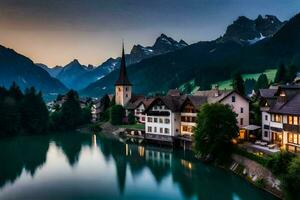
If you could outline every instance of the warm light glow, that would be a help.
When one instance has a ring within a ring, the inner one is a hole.
[[[181,162],[182,166],[183,166],[187,169],[192,170],[193,166],[191,162],[185,160],[181,160]]]

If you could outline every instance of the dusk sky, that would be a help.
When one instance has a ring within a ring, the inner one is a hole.
[[[35,62],[40,62],[50,66],[65,65],[76,57],[83,64],[99,65],[109,57],[116,57],[120,55],[121,42],[124,38],[127,54],[134,44],[152,45],[159,34],[164,33],[176,39],[183,39],[189,43],[214,39],[223,34],[227,26],[240,15],[244,15],[250,18],[255,18],[260,14],[270,14],[275,15],[281,20],[287,20],[300,11],[300,0],[150,0],[50,0],[0,0],[0,44],[13,49],[29,57]]]

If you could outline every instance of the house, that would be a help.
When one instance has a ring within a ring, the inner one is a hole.
[[[300,85],[285,85],[283,86],[279,86],[275,92],[270,89],[260,90],[260,94],[261,98],[260,101],[262,116],[262,127],[263,125],[262,140],[275,144],[282,149],[295,153],[300,153],[300,89]]]
[[[182,104],[186,97],[187,96],[162,96],[160,97],[156,97],[152,102],[146,109],[144,113],[146,118],[145,127],[145,138],[149,140],[153,140],[165,142],[169,143],[173,143],[173,138],[180,134],[181,111],[180,110]]]
[[[200,96],[207,97],[207,103],[218,103],[230,105],[232,109],[237,115],[237,124],[240,129],[249,125],[249,99],[235,91],[236,90],[220,90],[218,89],[220,88],[216,87],[215,88],[211,90],[201,91],[197,91],[193,94],[196,96]]]
[[[207,97],[203,96],[187,96],[187,97],[182,104],[180,110],[181,120],[180,125],[180,135],[183,136],[191,136],[193,133],[196,126],[196,122],[197,114],[200,110],[200,108],[203,104],[207,103]]]

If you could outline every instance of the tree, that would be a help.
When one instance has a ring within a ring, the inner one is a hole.
[[[297,67],[294,65],[289,65],[287,68],[286,81],[290,83],[293,82],[296,77],[297,71]]]
[[[285,196],[286,199],[296,199],[294,200],[300,199],[299,189],[300,187],[300,159],[299,157],[295,157],[290,163],[287,169],[287,173],[283,175],[282,182],[282,186]]]
[[[70,90],[66,95],[66,101],[63,103],[61,111],[62,115],[62,122],[64,123],[57,126],[63,126],[63,129],[70,129],[70,130],[74,129],[79,125],[81,124],[82,119],[81,115],[82,115],[78,93],[73,90]]]
[[[0,102],[0,136],[11,136],[16,134],[20,131],[21,127],[20,120],[20,115],[17,103],[16,102],[12,97],[6,97],[4,101],[2,102]]]
[[[235,90],[242,95],[245,95],[245,86],[244,81],[240,73],[235,73],[232,80],[232,86],[234,90]]]
[[[13,83],[9,89],[8,93],[9,95],[10,96],[16,100],[16,101],[20,101],[23,97],[24,96],[18,85],[14,82]]]
[[[101,101],[101,108],[103,105],[103,112],[104,112],[110,107],[110,103],[111,103],[108,95],[106,94],[101,98],[100,103]]]
[[[111,107],[110,120],[111,124],[116,125],[121,125],[123,121],[124,113],[124,108],[120,105],[115,105]]]
[[[269,84],[268,79],[266,75],[267,74],[261,74],[258,79],[254,87],[254,89],[256,93],[256,95],[259,91],[259,89],[264,89],[268,88]]]
[[[285,83],[286,79],[286,69],[284,64],[280,64],[277,70],[275,77],[275,83]]]
[[[135,124],[136,122],[136,120],[133,112],[129,112],[128,117],[128,123],[131,124]]]
[[[288,169],[288,167],[290,163],[295,156],[293,154],[286,151],[282,151],[272,155],[270,159],[269,159],[267,163],[267,167],[276,175],[286,174]]]
[[[200,154],[202,158],[207,159],[213,159],[219,162],[223,162],[227,160],[232,152],[232,139],[238,136],[238,132],[239,130],[237,125],[236,114],[232,110],[229,105],[225,105],[217,103],[215,104],[205,104],[197,115],[197,126],[195,130],[195,151]]]
[[[22,126],[25,132],[32,134],[39,134],[44,132],[47,131],[48,125],[48,117],[49,117],[47,108],[42,98],[42,96],[41,92],[37,93],[36,92],[35,88],[31,87],[30,89],[26,89],[24,97],[20,105],[21,116]]]

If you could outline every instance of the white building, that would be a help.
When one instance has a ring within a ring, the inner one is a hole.
[[[279,86],[275,91],[271,89],[260,90],[260,95],[261,99],[260,101],[262,116],[262,124],[263,128],[262,135],[262,139],[267,142],[275,144],[282,149],[285,149],[291,152],[296,153],[300,153],[300,86],[294,85],[287,86]]]

